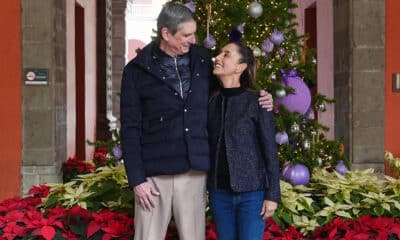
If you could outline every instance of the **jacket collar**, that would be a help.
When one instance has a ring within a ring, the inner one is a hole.
[[[145,69],[149,67],[155,67],[153,66],[158,64],[154,61],[157,56],[156,57],[156,52],[155,48],[159,48],[159,43],[155,41],[153,41],[147,45],[141,50],[139,52],[135,58],[132,62],[136,65],[140,66]],[[204,61],[209,58],[209,56],[207,52],[201,47],[197,45],[191,45],[189,53],[189,55],[191,59],[191,68],[197,62],[202,60]],[[153,72],[152,69],[151,72]]]
[[[162,81],[173,90],[175,89],[169,84],[171,83],[166,82],[166,78],[163,78],[162,72],[160,67],[156,60],[155,48],[159,48],[159,42],[153,41],[140,50],[136,57],[132,60],[132,64],[136,65],[146,71],[153,76]],[[201,68],[200,65],[203,64],[210,64],[210,58],[208,52],[203,48],[197,45],[191,45],[189,53],[190,60],[191,82],[191,88],[196,88],[197,83],[196,79],[198,78],[200,74],[205,74],[209,75],[209,73],[199,73],[200,69],[212,69],[210,68]],[[186,100],[187,102],[190,97],[190,94]]]

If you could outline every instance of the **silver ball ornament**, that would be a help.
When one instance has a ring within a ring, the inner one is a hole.
[[[276,90],[275,94],[277,96],[275,97],[282,98],[286,96],[286,92],[285,89],[281,88],[283,89],[281,89]]]
[[[318,111],[325,112],[326,111],[326,107],[325,103],[319,103],[317,106]]]
[[[256,47],[253,48],[253,53],[255,57],[258,57],[262,55],[262,52],[260,48]]]
[[[290,129],[292,133],[296,134],[300,132],[300,126],[295,122],[294,122],[291,127]]]
[[[262,15],[263,11],[262,5],[260,3],[256,2],[252,2],[249,6],[248,8],[248,12],[251,17],[256,18],[260,17]]]
[[[310,149],[311,148],[311,144],[309,140],[306,139],[303,141],[303,145],[304,149]]]

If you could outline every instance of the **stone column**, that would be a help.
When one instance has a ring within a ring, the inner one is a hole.
[[[23,158],[21,171],[22,175],[22,194],[26,194],[29,187],[45,182],[61,182],[61,165],[66,157],[66,53],[66,42],[65,33],[66,29],[65,14],[65,0],[54,1],[50,0],[22,0],[22,49],[23,69],[30,68],[43,68],[48,69],[48,83],[44,85],[23,85]]]
[[[334,48],[335,70],[335,97],[337,101],[335,105],[335,133],[336,137],[344,136],[345,142],[345,150],[352,163],[352,169],[356,169],[372,167],[383,172],[384,162],[384,104],[385,70],[384,66],[385,56],[384,46],[385,28],[385,1],[367,0],[334,0]]]
[[[120,100],[118,95],[116,94],[120,92],[122,73],[123,68],[125,65],[125,50],[126,46],[125,35],[125,13],[127,5],[127,0],[112,0],[112,42],[111,46],[112,50],[112,94],[113,92],[112,111],[114,116],[119,116],[119,104]]]

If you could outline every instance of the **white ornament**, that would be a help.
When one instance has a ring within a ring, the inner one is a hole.
[[[276,80],[276,74],[274,73],[271,74],[271,79]]]
[[[313,58],[312,61],[313,64],[316,64],[317,62],[316,58]]]
[[[275,97],[282,98],[286,96],[286,92],[285,89],[281,88],[283,89],[281,89],[276,90],[275,94],[277,96]]]
[[[260,3],[256,2],[252,2],[249,6],[248,8],[248,12],[250,16],[254,17],[252,18],[257,18],[261,16],[263,11],[262,5]]]
[[[322,112],[325,112],[326,110],[326,108],[325,103],[321,103],[317,105],[317,109]]]
[[[314,130],[310,130],[312,131],[310,132],[312,136],[316,136],[317,134],[318,133]]]
[[[255,57],[258,57],[262,55],[262,52],[260,48],[256,47],[253,48],[253,53]]]
[[[322,160],[320,157],[317,157],[317,159],[319,166],[322,166],[323,161]]]
[[[310,149],[311,145],[310,141],[306,139],[303,141],[303,145],[304,149]]]
[[[300,126],[295,122],[294,122],[291,127],[290,129],[292,133],[297,134],[295,133],[299,133],[300,129]]]

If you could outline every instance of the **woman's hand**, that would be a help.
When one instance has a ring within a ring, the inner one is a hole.
[[[268,200],[264,200],[261,212],[260,214],[265,221],[268,217],[272,217],[277,207],[277,202],[272,201]]]

